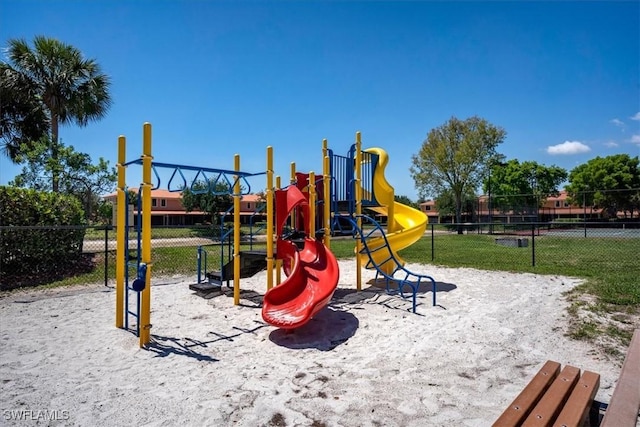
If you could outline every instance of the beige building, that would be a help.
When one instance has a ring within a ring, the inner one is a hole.
[[[200,211],[195,211],[187,212],[182,204],[182,193],[160,189],[151,191],[151,219],[152,225],[159,226],[187,225],[206,224],[211,223],[211,216],[207,213]],[[242,195],[240,206],[241,223],[255,222],[264,218],[262,212],[258,212],[260,207],[260,196],[254,194]],[[112,193],[103,197],[114,204],[114,217],[116,211],[115,206],[117,197],[116,193]],[[137,218],[138,214],[137,206],[133,205],[130,214],[131,218]],[[137,193],[139,188],[130,188],[132,192]],[[232,220],[231,216],[228,220]]]
[[[552,221],[562,219],[571,219],[588,220],[600,218],[603,209],[597,209],[587,206],[585,210],[583,206],[569,203],[567,191],[561,191],[558,196],[551,196],[547,198],[545,202],[538,210],[528,214],[517,214],[513,212],[503,212],[495,208],[489,210],[488,196],[479,196],[476,206],[476,212],[469,212],[463,213],[463,222],[496,222],[511,223],[527,221],[544,222]],[[429,218],[429,223],[448,223],[455,222],[455,219],[450,216],[440,216],[436,208],[435,201],[430,200],[420,204],[420,210],[426,214]]]

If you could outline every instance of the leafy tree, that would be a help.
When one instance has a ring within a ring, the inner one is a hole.
[[[96,220],[103,224],[111,224],[113,216],[113,210],[114,204],[110,202],[103,199],[99,199],[96,209]]]
[[[474,190],[480,186],[481,181],[487,174],[487,170],[490,160],[498,156],[495,149],[505,139],[506,131],[499,127],[494,126],[484,119],[475,116],[464,120],[460,120],[454,117],[439,127],[432,129],[423,143],[419,152],[412,156],[412,164],[410,171],[421,197],[434,197],[450,190],[454,197],[456,222],[460,223],[464,195],[470,190]],[[458,233],[464,232],[460,226]]]
[[[126,199],[129,205],[133,205],[134,207],[138,207],[139,197],[139,191],[135,191],[131,189],[128,189],[126,193]]]
[[[182,191],[182,202],[183,206],[187,212],[198,210],[205,212],[211,215],[212,224],[219,212],[223,212],[230,208],[233,204],[233,200],[231,188],[227,183],[218,182],[216,183],[210,179],[209,183],[202,181],[198,181],[190,188],[184,188]]]
[[[257,196],[257,200],[258,206],[256,206],[256,211],[264,208],[262,206],[266,206],[267,200],[267,196],[266,191],[262,190],[254,194]]]
[[[16,162],[21,150],[21,146],[32,147],[33,143],[49,132],[49,122],[47,117],[37,101],[37,95],[20,90],[15,86],[9,85],[11,73],[11,68],[6,64],[0,61],[0,136],[3,154],[8,157],[11,161]]]
[[[35,36],[32,49],[23,39],[10,39],[7,51],[8,62],[0,62],[0,68],[2,75],[0,90],[8,95],[17,94],[25,95],[8,99],[8,113],[2,112],[2,135],[5,142],[4,150],[12,159],[16,159],[19,147],[31,148],[28,142],[44,135],[43,131],[47,130],[50,142],[49,155],[54,163],[59,162],[59,125],[73,123],[82,127],[105,116],[111,102],[109,91],[110,82],[107,76],[101,72],[100,66],[92,59],[85,59],[78,49],[55,39],[42,36]],[[59,192],[59,176],[57,169],[52,168],[52,191]]]
[[[533,161],[527,161],[520,163],[516,158],[504,163],[492,163],[491,168],[491,181],[489,185],[489,178],[484,179],[483,190],[491,193],[493,207],[497,207],[504,212],[512,210],[516,213],[525,213],[529,211],[537,212],[537,208],[543,205],[547,197],[559,195],[559,187],[567,178],[566,170],[557,166],[545,166]]]
[[[451,189],[447,189],[435,199],[435,206],[440,217],[446,217],[448,216],[455,217],[456,213],[456,200],[452,190]],[[462,213],[473,216],[476,211],[476,205],[477,197],[472,189],[468,188],[462,198]]]
[[[93,214],[99,203],[101,195],[113,191],[116,180],[116,174],[115,169],[109,167],[109,162],[100,157],[95,165],[88,154],[76,152],[73,146],[66,147],[61,143],[51,144],[46,137],[28,146],[23,145],[20,149],[21,153],[16,158],[19,163],[24,163],[21,173],[14,178],[10,185],[31,188],[42,191],[51,191],[52,181],[48,178],[55,173],[58,177],[60,189],[66,194],[76,196],[84,208],[86,219],[93,219]],[[49,156],[51,145],[55,145],[58,153],[58,159],[54,160]]]
[[[394,201],[412,207],[416,209],[419,209],[419,204],[411,200],[408,196],[402,195],[394,195]]]
[[[83,225],[83,211],[78,200],[73,196],[20,188],[12,186],[0,186],[0,204],[2,211],[0,218],[0,226],[11,226],[0,228],[0,259],[2,263],[0,270],[0,290],[6,290],[23,285],[30,286],[54,282],[70,275],[88,272],[93,269],[93,262],[88,262],[82,251],[85,229],[80,227],[64,227]],[[24,229],[19,226],[48,226],[40,229]],[[61,227],[51,228],[52,225]]]
[[[585,203],[596,208],[602,208],[608,216],[615,217],[619,209],[633,218],[635,210],[640,214],[640,161],[638,157],[631,157],[627,154],[618,154],[605,157],[597,157],[573,169],[569,174],[569,184],[566,189],[573,203],[580,204]]]

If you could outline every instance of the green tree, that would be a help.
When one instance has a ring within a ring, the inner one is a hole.
[[[26,146],[21,147],[17,160],[24,165],[20,174],[16,176],[10,184],[18,187],[26,187],[41,191],[51,191],[52,181],[48,178],[54,173],[58,174],[60,188],[63,193],[75,196],[81,203],[85,212],[85,219],[91,220],[100,202],[100,196],[113,191],[117,179],[115,169],[109,167],[109,162],[100,157],[95,165],[88,154],[76,152],[73,146],[66,147],[60,142],[55,144],[59,159],[55,160],[49,156],[51,144],[46,137],[33,143],[30,148]]]
[[[12,69],[6,64],[0,61],[0,136],[3,154],[8,157],[11,161],[16,162],[22,146],[29,148],[37,141],[49,133],[49,121],[38,103],[36,94],[19,90],[16,85],[9,85]]]
[[[232,192],[230,187],[227,183],[210,181],[209,183],[202,181],[198,181],[190,188],[184,188],[182,191],[182,202],[183,206],[187,212],[198,210],[205,212],[211,215],[212,224],[216,222],[215,220],[218,213],[223,212],[230,208],[233,204]]]
[[[447,189],[435,199],[435,206],[440,217],[455,217],[456,213],[456,198],[451,189]],[[477,197],[471,188],[468,188],[462,198],[462,213],[470,216],[474,216],[476,209],[476,205]]]
[[[569,184],[566,189],[572,202],[578,204],[584,203],[588,206],[592,206],[596,208],[602,208],[607,216],[615,217],[618,211],[623,211],[626,217],[628,212],[633,219],[635,210],[640,215],[640,161],[638,157],[631,157],[627,154],[618,154],[605,157],[597,157],[573,169],[569,174]]]
[[[411,200],[408,196],[404,195],[394,195],[394,201],[412,207],[416,209],[419,209],[419,204]]]
[[[128,189],[126,193],[126,199],[129,205],[131,205],[137,208],[139,201],[139,188],[137,192],[132,189]]]
[[[257,196],[258,200],[258,205],[257,205],[255,210],[258,211],[264,209],[266,205],[267,201],[267,195],[265,190],[261,190],[254,194]]]
[[[474,190],[480,186],[483,177],[487,176],[487,169],[491,159],[497,157],[496,148],[504,139],[507,133],[504,129],[495,126],[480,117],[475,116],[464,120],[460,120],[454,117],[439,127],[432,129],[423,143],[418,153],[412,156],[412,163],[410,171],[421,197],[435,197],[450,189],[454,197],[456,222],[460,223],[464,195],[470,190]],[[462,234],[463,228],[459,227],[458,232]]]
[[[59,126],[73,123],[82,127],[105,116],[111,104],[111,98],[109,93],[110,79],[101,72],[100,66],[92,59],[85,59],[78,49],[55,39],[42,36],[35,36],[32,49],[26,41],[21,39],[9,39],[7,51],[8,62],[1,62],[2,80],[0,84],[0,90],[9,94],[24,94],[24,98],[18,97],[15,104],[9,99],[9,112],[6,118],[15,118],[15,122],[2,123],[5,153],[15,160],[16,148],[26,145],[18,145],[34,138],[37,129],[47,130],[50,142],[49,155],[54,162],[59,161]],[[51,189],[55,192],[59,191],[59,178],[58,170],[53,169]],[[34,113],[28,122],[19,119],[25,116],[25,111]],[[11,130],[5,138],[5,128]],[[4,112],[1,116],[5,121]]]
[[[515,213],[526,213],[537,212],[539,207],[543,205],[548,196],[557,196],[559,192],[559,186],[568,179],[566,170],[557,166],[545,166],[533,161],[525,161],[521,163],[515,158],[505,163],[492,163],[491,168],[491,182],[486,178],[483,184],[483,190],[487,193],[491,193],[493,207],[505,212],[512,210]]]
[[[113,209],[114,205],[110,202],[103,199],[99,199],[96,210],[96,220],[103,224],[111,224],[113,216]]]

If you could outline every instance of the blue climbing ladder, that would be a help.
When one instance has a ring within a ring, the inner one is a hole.
[[[436,282],[433,277],[425,274],[416,273],[409,270],[397,259],[390,246],[383,228],[374,218],[366,215],[359,215],[363,223],[371,224],[372,228],[365,231],[357,226],[355,218],[350,218],[355,232],[354,237],[359,239],[362,244],[362,248],[359,254],[367,255],[368,261],[364,268],[376,270],[375,281],[381,276],[385,281],[385,291],[391,295],[399,294],[403,299],[407,299],[410,293],[412,304],[412,312],[416,314],[417,296],[421,285],[426,284],[431,284],[432,296],[432,305],[436,306],[436,295],[437,287]],[[384,244],[373,247],[370,244],[372,236],[378,241],[381,236],[384,240]],[[381,267],[388,264],[394,265],[391,271],[386,271]],[[379,257],[372,254],[379,252],[385,254]],[[381,260],[376,262],[376,259]]]
[[[144,287],[146,277],[146,265],[141,262],[141,237],[142,231],[140,218],[135,222],[135,231],[137,243],[136,256],[132,259],[130,255],[129,241],[130,235],[130,229],[134,224],[129,224],[129,215],[125,215],[125,267],[125,305],[124,328],[129,330],[130,326],[130,316],[135,320],[135,333],[139,338],[140,332],[140,325],[139,316],[141,304],[141,297],[140,292]],[[139,213],[141,210],[141,188],[138,189],[137,207]],[[125,203],[127,207],[130,205],[128,190],[125,194]],[[135,278],[131,281],[130,269],[135,270]]]
[[[390,246],[384,229],[375,219],[367,215],[362,214],[358,216],[355,212],[355,166],[356,144],[351,146],[348,156],[335,155],[332,150],[328,150],[331,180],[330,192],[332,217],[331,222],[331,231],[333,235],[340,234],[350,234],[361,241],[362,247],[360,254],[367,255],[368,261],[365,268],[376,270],[376,281],[381,276],[385,281],[385,289],[388,294],[398,294],[405,299],[410,295],[412,300],[412,313],[416,312],[417,294],[421,285],[427,283],[431,284],[433,296],[433,305],[436,306],[436,282],[431,276],[410,271],[397,259]],[[362,152],[361,175],[362,198],[361,202],[363,208],[379,206],[374,190],[373,180],[375,169],[378,164],[378,157],[375,153]],[[359,217],[362,223],[371,224],[371,229],[364,230],[356,224]],[[392,269],[386,271],[381,265],[393,265]],[[373,236],[378,243],[374,246],[370,245]],[[379,252],[385,255],[372,255]],[[380,236],[383,240],[380,245]]]

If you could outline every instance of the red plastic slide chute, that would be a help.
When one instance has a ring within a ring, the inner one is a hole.
[[[285,329],[293,329],[303,326],[319,311],[326,306],[334,294],[339,278],[339,269],[337,261],[332,252],[320,241],[308,237],[309,227],[309,208],[307,200],[302,192],[296,186],[291,186],[284,190],[276,190],[276,222],[278,238],[276,244],[277,257],[284,260],[285,272],[288,276],[281,284],[267,291],[264,297],[262,309],[262,317],[268,324]],[[282,230],[287,219],[295,208],[301,209],[305,220],[304,228],[305,234],[303,249],[299,249],[294,242],[282,239]]]

